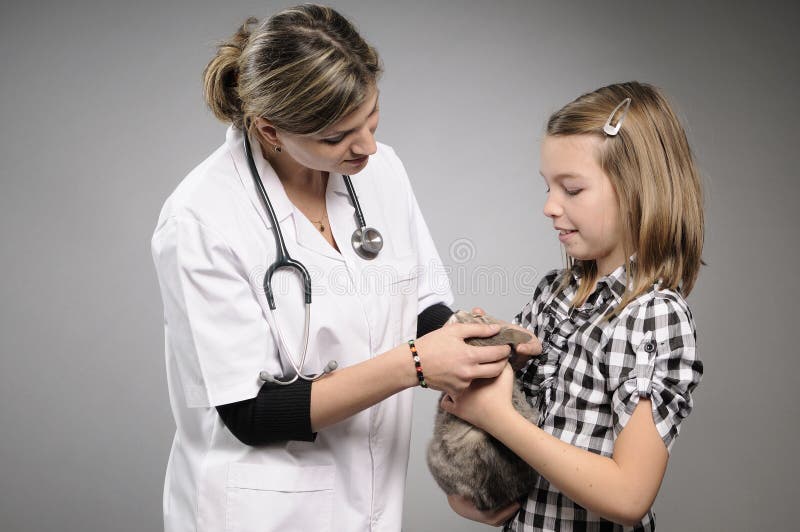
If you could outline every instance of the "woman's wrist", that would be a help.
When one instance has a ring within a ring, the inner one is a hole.
[[[411,388],[419,385],[416,369],[409,346],[406,342],[388,351],[386,354],[392,361],[393,374],[398,378],[401,389]]]
[[[419,385],[424,388],[428,388],[428,385],[425,379],[420,357],[415,344],[415,341],[412,339],[407,342],[409,347],[412,358],[414,365]]]

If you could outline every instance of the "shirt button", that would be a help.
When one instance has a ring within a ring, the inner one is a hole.
[[[645,352],[650,353],[654,352],[655,350],[655,344],[652,342],[647,342],[646,344],[645,342],[644,348]]]

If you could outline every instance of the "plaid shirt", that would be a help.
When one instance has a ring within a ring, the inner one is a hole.
[[[668,450],[676,440],[681,422],[692,410],[691,393],[702,378],[702,364],[696,356],[694,323],[688,305],[678,293],[655,286],[631,302],[612,319],[604,320],[605,312],[620,302],[625,290],[625,270],[621,267],[599,280],[595,290],[581,307],[569,308],[578,287],[579,276],[573,273],[564,291],[558,289],[566,270],[549,272],[537,287],[533,299],[514,320],[531,331],[542,341],[543,352],[518,373],[529,401],[540,408],[539,426],[546,432],[572,445],[603,456],[612,456],[616,438],[626,425],[641,397],[650,397],[655,425]],[[520,512],[506,524],[505,531],[650,531],[656,528],[652,508],[638,526],[626,527],[609,522],[572,501],[541,476]]]

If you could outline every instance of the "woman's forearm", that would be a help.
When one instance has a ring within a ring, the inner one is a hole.
[[[658,435],[640,430],[639,425],[624,444],[635,452],[625,451],[620,457],[615,446],[615,457],[605,457],[568,444],[545,432],[514,411],[506,411],[492,423],[492,428],[486,427],[494,436],[529,464],[551,483],[567,496],[582,506],[609,520],[622,524],[631,525],[639,522],[652,505],[661,482],[666,465],[667,453]],[[649,415],[649,401],[644,410],[637,407],[639,423],[645,413]],[[645,446],[644,455],[633,450],[633,446]],[[659,455],[653,460],[646,459],[651,452]]]
[[[409,348],[405,345],[401,345],[376,357],[353,366],[337,370],[312,384],[310,412],[312,430],[316,432],[324,428],[339,422],[407,388],[415,386],[418,382]]]
[[[340,370],[312,384],[310,413],[312,430],[317,431],[340,421],[387,398],[395,393],[418,383],[413,366],[409,347],[401,346],[356,366]],[[418,317],[417,337],[423,336],[442,327],[452,314],[452,310],[442,303],[437,303],[423,310]]]
[[[311,390],[311,402],[310,409],[312,431],[317,431],[353,415],[400,391],[419,384],[413,358],[408,345],[402,344],[376,357],[352,366],[338,370],[313,383]],[[496,377],[506,365],[510,350],[509,346],[472,346],[464,343],[464,338],[487,337],[496,334],[501,328],[497,325],[474,324],[453,324],[416,339],[416,345],[424,372],[425,379],[431,388],[456,396],[468,388],[472,380]]]

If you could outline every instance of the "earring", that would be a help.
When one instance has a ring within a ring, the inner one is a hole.
[[[282,148],[280,146],[276,145],[274,145],[274,150],[277,154],[278,153],[282,152]]]

